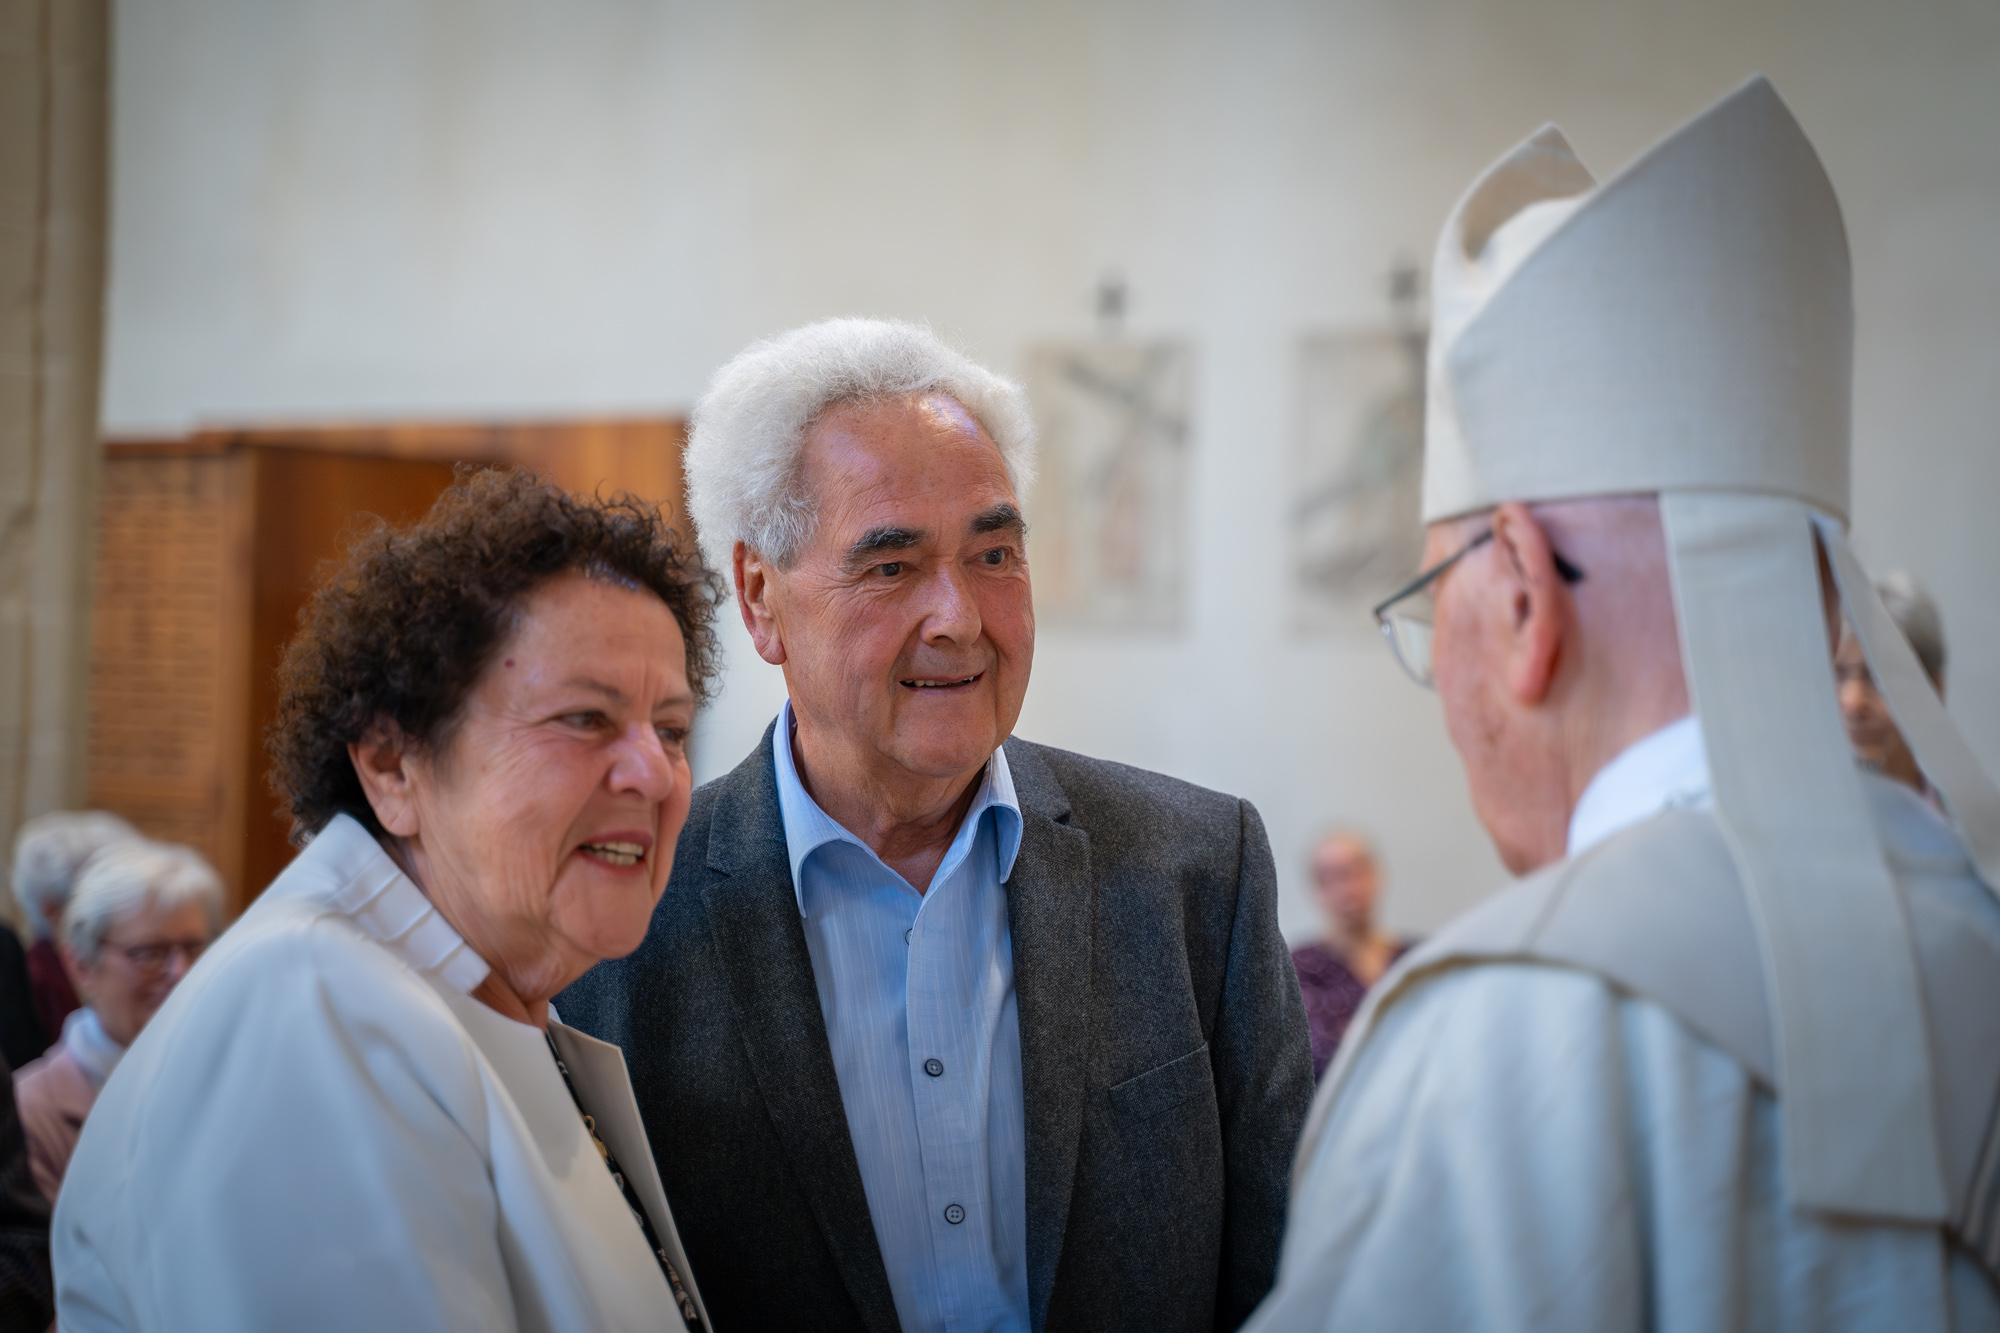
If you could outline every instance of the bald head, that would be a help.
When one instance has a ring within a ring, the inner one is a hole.
[[[1380,870],[1373,846],[1365,836],[1349,829],[1329,833],[1316,844],[1310,861],[1315,899],[1337,932],[1349,938],[1365,939],[1370,931],[1380,890]]]
[[[1452,569],[1435,585],[1436,629],[1432,660],[1449,732],[1466,768],[1475,808],[1509,869],[1523,874],[1566,854],[1568,818],[1589,779],[1625,747],[1690,712],[1658,504],[1653,496],[1617,496],[1535,504],[1508,503],[1482,514],[1432,524],[1425,552],[1426,565],[1446,558],[1490,527],[1495,537]],[[1559,573],[1558,555],[1583,576],[1571,582]]]

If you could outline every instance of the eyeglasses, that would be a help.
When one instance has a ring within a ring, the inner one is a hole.
[[[140,973],[150,977],[162,974],[173,956],[178,954],[184,957],[188,966],[192,966],[205,950],[208,942],[195,940],[149,942],[133,945],[122,945],[106,942],[104,949],[120,954]]]
[[[1493,539],[1495,533],[1489,528],[1374,607],[1374,616],[1399,665],[1416,683],[1427,688],[1435,688],[1432,648],[1435,631],[1433,595],[1437,581],[1458,562]],[[1585,573],[1557,552],[1550,551],[1556,572],[1567,584],[1582,582]]]

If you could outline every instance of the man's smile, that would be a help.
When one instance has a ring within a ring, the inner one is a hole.
[[[899,683],[905,688],[917,690],[951,690],[968,688],[976,684],[983,678],[984,671],[967,676],[957,677],[922,677],[904,678]]]

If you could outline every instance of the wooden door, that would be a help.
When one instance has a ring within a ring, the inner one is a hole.
[[[246,904],[292,859],[289,815],[280,810],[270,787],[264,736],[277,711],[276,673],[286,647],[298,629],[300,613],[327,570],[367,531],[384,523],[397,527],[421,519],[453,479],[450,463],[323,453],[314,450],[254,445],[245,449],[251,463],[252,553],[247,708],[250,721],[239,761],[246,775],[249,801],[244,824],[242,881]]]

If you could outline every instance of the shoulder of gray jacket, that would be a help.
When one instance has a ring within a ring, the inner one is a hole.
[[[1178,824],[1187,819],[1240,821],[1245,800],[1150,770],[1011,737],[1003,745],[1024,811],[1039,807],[1059,818],[1051,807],[1069,805],[1094,816],[1087,823],[1103,828],[1138,823],[1170,822]]]

